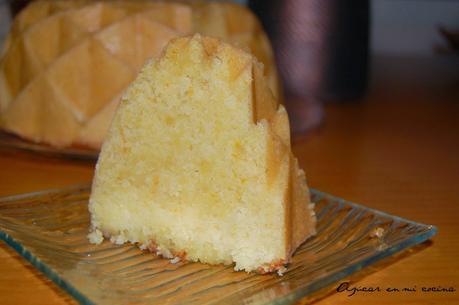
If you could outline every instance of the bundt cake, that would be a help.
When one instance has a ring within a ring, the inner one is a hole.
[[[213,38],[197,35],[171,40],[160,59],[149,61],[128,89],[122,99],[102,148],[96,169],[89,206],[91,217],[90,242],[101,243],[105,237],[118,244],[129,242],[176,261],[182,259],[213,264],[235,264],[235,270],[267,272],[275,271],[282,272],[297,247],[315,233],[315,217],[304,175],[291,151],[288,117],[286,111],[274,98],[263,75],[263,66],[249,53]]]
[[[120,97],[129,83],[133,81],[139,70],[148,58],[158,56],[163,48],[171,38],[191,34],[196,32],[217,37],[251,51],[265,66],[265,72],[270,86],[277,97],[279,90],[273,54],[268,40],[255,16],[245,7],[231,3],[184,1],[180,2],[136,1],[110,1],[72,0],[66,1],[38,0],[32,2],[15,19],[0,56],[0,128],[31,141],[62,147],[84,145],[98,150],[106,133]]]

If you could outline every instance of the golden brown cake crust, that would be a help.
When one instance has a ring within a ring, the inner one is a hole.
[[[270,162],[274,162],[268,167],[275,169],[279,167],[274,160],[280,159],[272,154],[281,151],[280,155],[288,153],[289,179],[285,195],[285,220],[289,225],[286,226],[286,250],[289,258],[297,247],[304,242],[310,232],[314,232],[315,225],[315,221],[310,223],[305,221],[313,211],[310,203],[309,194],[304,175],[298,166],[298,162],[290,150],[290,132],[288,116],[285,110],[275,99],[267,85],[263,75],[262,67],[255,62],[253,65],[253,87],[254,103],[253,107],[254,119],[257,122],[264,119],[268,121],[271,127],[274,139],[278,139],[277,144],[278,148],[273,147],[270,151]],[[277,173],[271,172],[272,176]]]

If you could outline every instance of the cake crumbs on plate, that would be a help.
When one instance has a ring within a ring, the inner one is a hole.
[[[382,238],[384,236],[385,232],[384,228],[380,227],[375,228],[370,234],[370,237],[373,238]]]

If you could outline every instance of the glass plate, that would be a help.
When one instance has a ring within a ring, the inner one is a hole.
[[[284,276],[248,274],[234,271],[232,266],[211,266],[206,264],[181,262],[173,264],[150,253],[145,253],[131,245],[117,246],[107,242],[97,246],[89,244],[86,237],[89,223],[87,204],[90,189],[88,185],[65,189],[44,191],[8,197],[0,199],[0,237],[52,280],[83,304],[290,304],[383,258],[428,239],[436,233],[436,227],[417,223],[349,202],[315,190],[311,192],[312,200],[316,202],[318,222],[317,235],[302,245],[295,255]]]
[[[93,150],[89,148],[81,147],[77,147],[57,148],[44,144],[31,142],[14,135],[1,130],[0,131],[0,148],[4,150],[9,150],[16,151],[39,154],[39,155],[56,158],[70,159],[83,160],[97,160],[98,155],[98,151]]]

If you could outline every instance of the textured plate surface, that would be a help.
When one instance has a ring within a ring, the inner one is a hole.
[[[1,130],[0,131],[0,149],[4,149],[8,150],[25,152],[38,154],[44,156],[56,158],[70,159],[83,160],[97,160],[98,155],[98,151],[93,150],[88,148],[81,147],[77,147],[57,148],[44,144],[31,142]]]
[[[312,189],[312,198],[316,205],[318,220],[318,234],[303,245],[296,253],[285,276],[248,274],[233,271],[232,266],[213,266],[197,263],[183,263],[173,264],[150,253],[145,253],[130,245],[116,246],[106,242],[98,246],[90,245],[86,238],[89,222],[87,207],[89,186],[57,190],[50,190],[0,199],[0,237],[34,265],[83,304],[290,304],[303,297],[387,256],[426,240],[436,233],[436,227],[417,223],[345,201]]]

